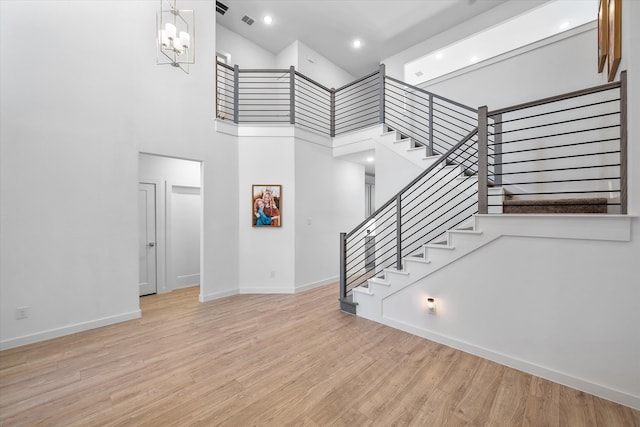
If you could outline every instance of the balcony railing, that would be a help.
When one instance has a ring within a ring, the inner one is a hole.
[[[412,140],[414,145],[427,147],[428,155],[438,155],[426,170],[350,232],[341,234],[341,300],[345,301],[353,288],[364,284],[387,268],[402,269],[402,258],[419,253],[420,246],[438,240],[447,230],[467,224],[474,214],[509,212],[534,206],[542,212],[571,212],[572,207],[592,204],[597,206],[593,212],[627,214],[627,151],[626,72],[622,71],[620,81],[497,110],[490,111],[485,107],[474,109],[387,76],[383,65],[376,71],[338,89],[328,88],[290,68],[286,70],[245,70],[217,63],[217,118],[238,123],[272,123],[293,124],[332,137],[382,123]]]

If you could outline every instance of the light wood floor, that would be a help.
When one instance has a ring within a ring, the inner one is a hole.
[[[296,295],[240,295],[202,304],[197,301],[197,288],[141,298],[143,318],[0,353],[0,426],[133,426],[211,425],[244,426],[412,425],[423,426],[640,426],[640,412],[363,319],[339,312],[337,285],[329,285]]]

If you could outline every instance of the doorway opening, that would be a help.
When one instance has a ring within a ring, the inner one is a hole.
[[[201,269],[200,256],[202,234],[201,227],[202,210],[201,189],[201,162],[144,153],[139,153],[139,181],[138,213],[139,227],[139,296],[166,293],[179,289],[200,286]]]

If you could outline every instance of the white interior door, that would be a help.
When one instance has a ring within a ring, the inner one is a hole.
[[[139,296],[157,293],[156,255],[157,251],[156,240],[156,209],[155,184],[139,183],[139,261],[140,265],[139,270]]]

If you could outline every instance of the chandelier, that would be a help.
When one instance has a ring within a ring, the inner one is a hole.
[[[189,74],[189,65],[195,63],[195,14],[193,10],[179,10],[176,5],[176,0],[161,0],[161,8],[157,15],[157,65],[170,65],[182,69],[185,73]]]

